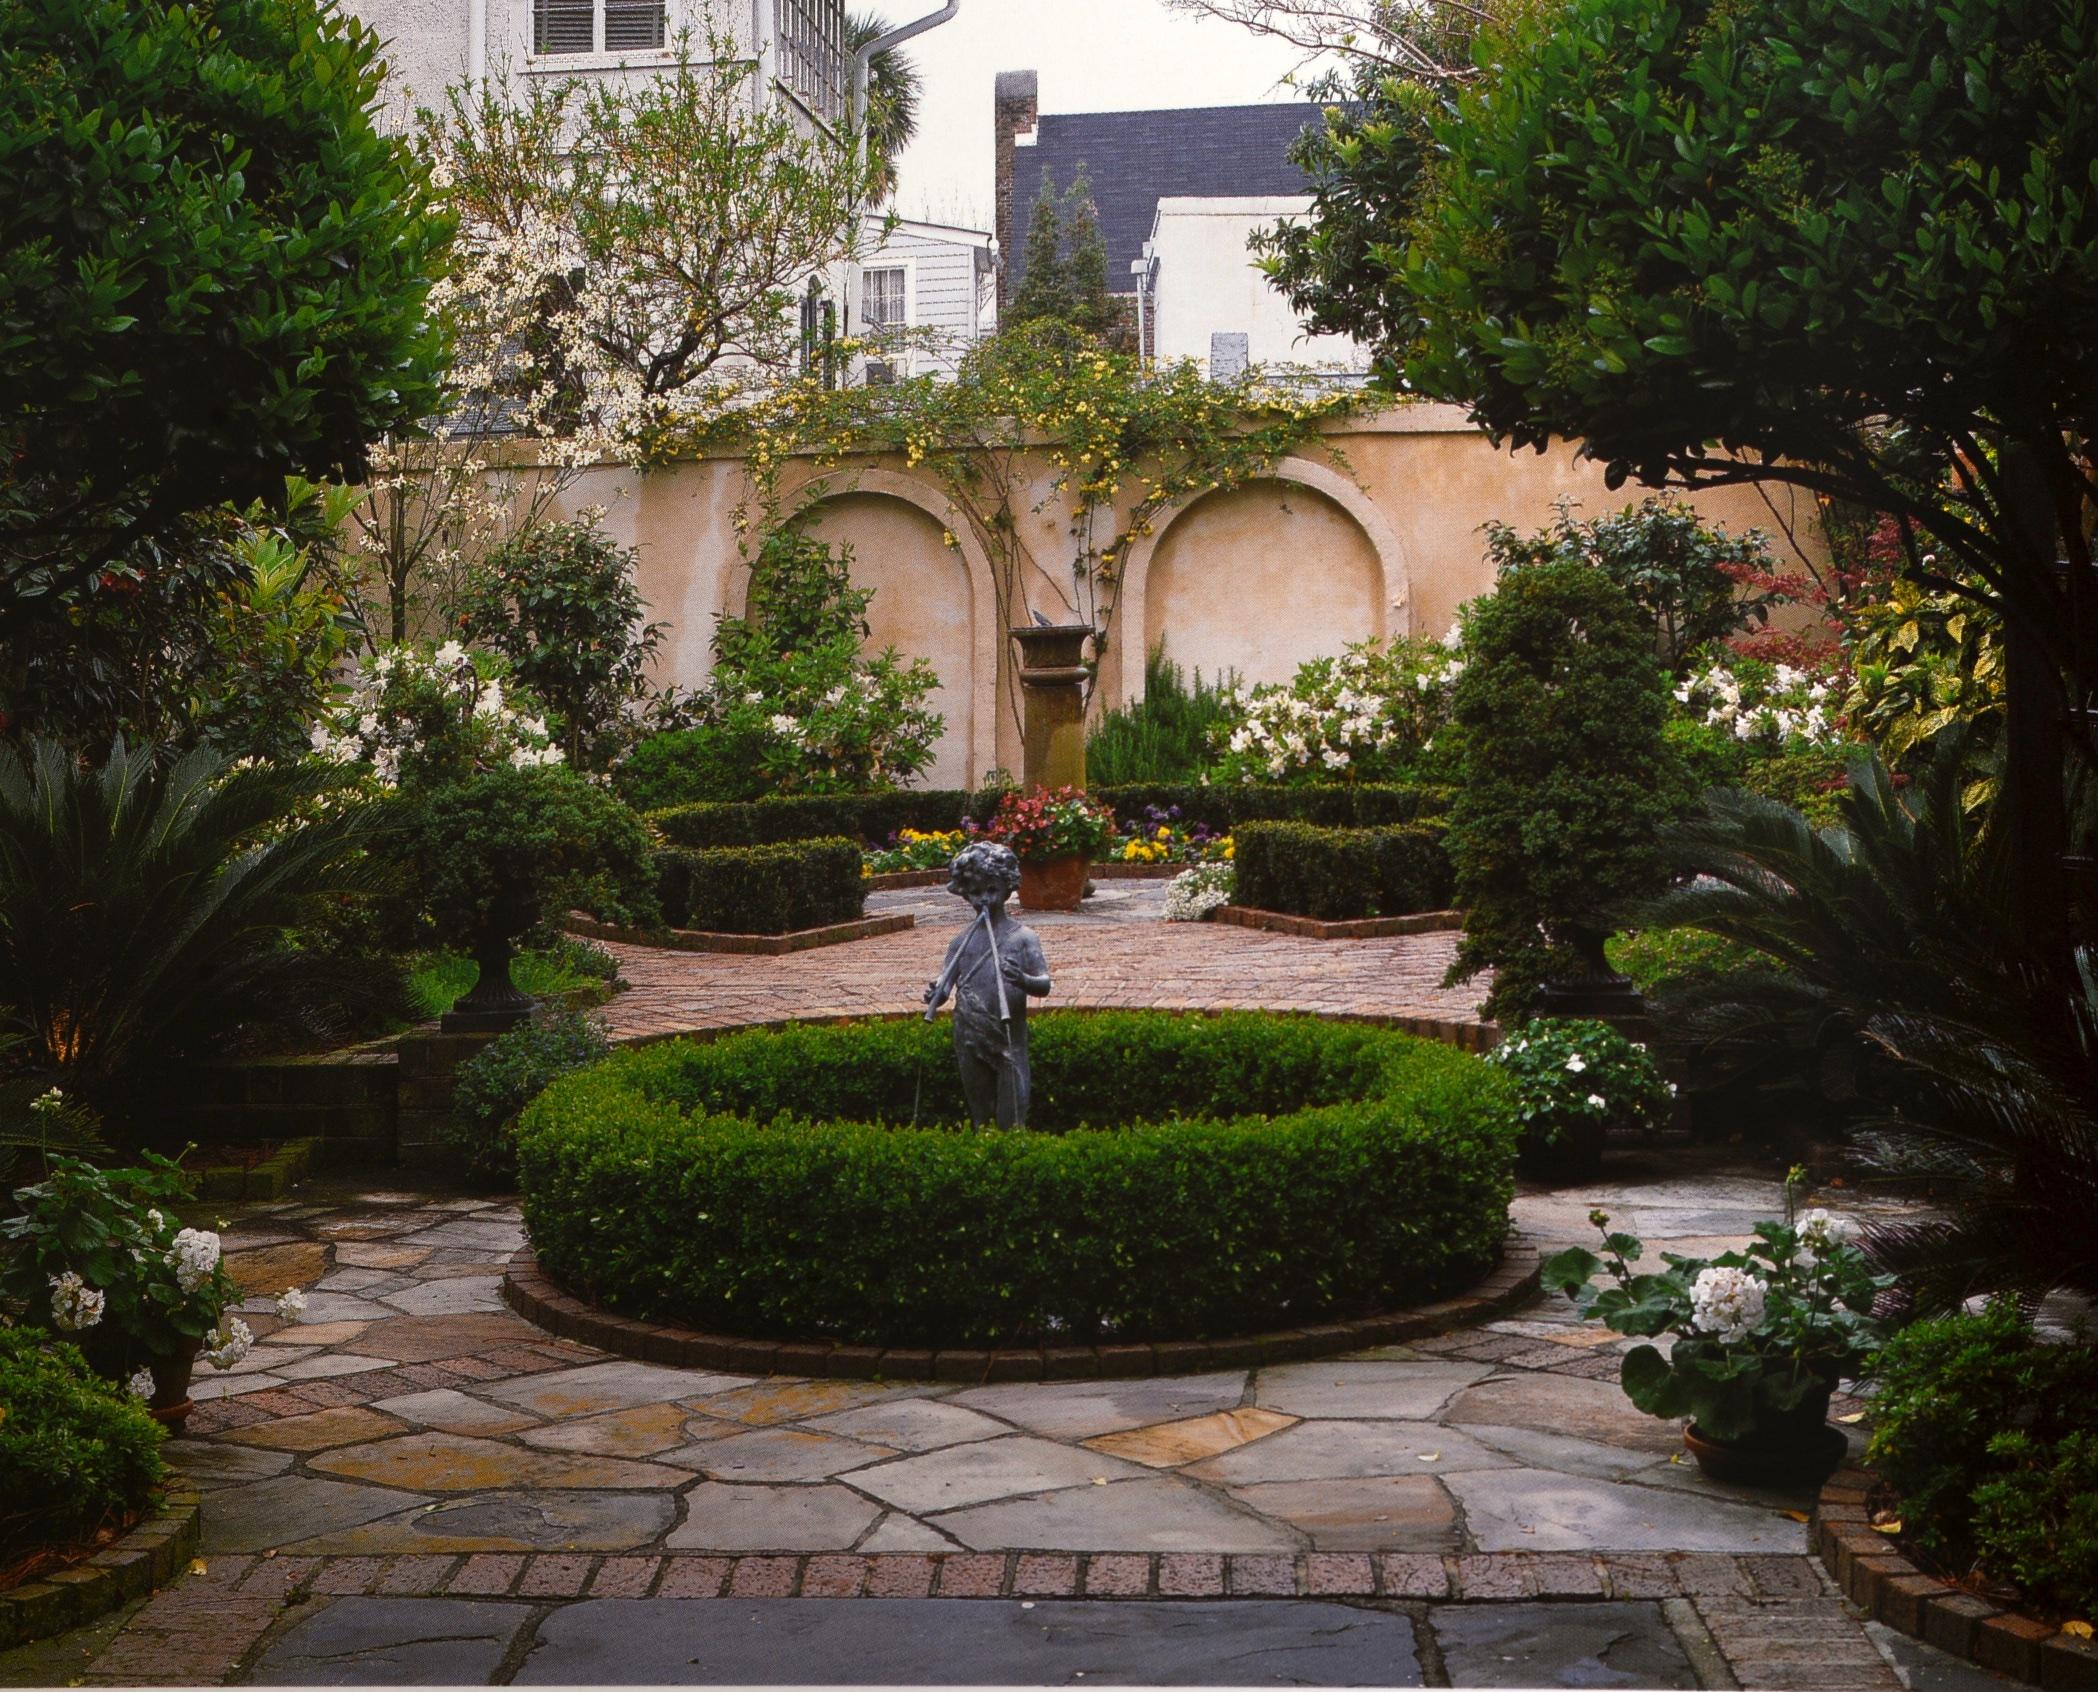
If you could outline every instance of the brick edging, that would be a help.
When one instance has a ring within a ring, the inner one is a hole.
[[[1409,915],[1330,921],[1230,904],[1215,911],[1212,919],[1226,924],[1314,940],[1341,940],[1382,938],[1462,930],[1464,920],[1461,911],[1424,912]]]
[[[746,935],[683,930],[652,932],[622,928],[582,918],[571,918],[565,925],[568,931],[583,937],[639,947],[701,953],[780,956],[876,937],[915,928],[917,919],[910,913],[892,913],[781,935]]]
[[[78,1627],[169,1582],[194,1556],[200,1536],[201,1496],[191,1484],[172,1474],[164,1486],[160,1503],[129,1533],[83,1562],[0,1594],[0,1650],[8,1649]]]
[[[545,1274],[529,1246],[512,1255],[500,1288],[504,1302],[527,1319],[561,1337],[648,1363],[737,1374],[842,1379],[921,1379],[973,1383],[1144,1378],[1277,1363],[1426,1338],[1488,1319],[1527,1302],[1540,1286],[1540,1258],[1533,1244],[1521,1239],[1509,1244],[1499,1264],[1471,1288],[1452,1297],[1388,1314],[1213,1341],[1178,1341],[1036,1348],[923,1350],[740,1338],[616,1315],[570,1294]]]
[[[1822,1578],[1809,1557],[1782,1554],[1526,1552],[1463,1554],[1384,1552],[969,1552],[958,1550],[926,1553],[787,1552],[437,1553],[296,1559],[295,1578],[313,1595],[436,1596],[557,1601],[587,1598],[802,1599],[847,1600],[873,1598],[1147,1600],[1358,1598],[1464,1603],[1698,1599],[1790,1601],[1823,1597]]]
[[[2045,1623],[2018,1615],[1926,1572],[1872,1526],[1870,1500],[1877,1478],[1869,1469],[1849,1465],[1833,1475],[1820,1492],[1810,1519],[1810,1545],[1850,1601],[1885,1625],[1990,1670],[2058,1692],[2087,1692],[2098,1685],[2098,1643],[2074,1638]]]

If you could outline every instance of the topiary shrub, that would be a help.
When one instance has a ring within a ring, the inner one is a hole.
[[[608,1057],[612,1047],[599,1020],[572,1010],[519,1028],[498,1037],[460,1066],[455,1079],[454,1116],[444,1137],[461,1163],[481,1180],[507,1187],[515,1184],[517,1172],[513,1133],[516,1118],[553,1080]]]
[[[1887,1342],[1875,1366],[1870,1459],[1898,1499],[1903,1538],[1945,1572],[1958,1575],[1974,1568],[2017,1584],[2035,1606],[2084,1618],[2098,1589],[2098,1357],[2087,1343],[2041,1344],[2012,1302],[1998,1301],[1981,1312],[1916,1323]]]
[[[788,843],[697,851],[672,846],[656,852],[657,893],[665,922],[672,928],[735,934],[778,935],[854,921],[865,913],[865,879],[860,846],[847,839],[821,839]]]
[[[1524,1015],[1547,980],[1602,970],[1602,944],[1620,906],[1659,890],[1666,878],[1658,836],[1691,799],[1679,764],[1662,737],[1666,698],[1650,625],[1623,590],[1587,564],[1560,562],[1518,568],[1504,574],[1494,595],[1474,601],[1463,615],[1468,661],[1453,698],[1462,772],[1450,810],[1449,850],[1456,869],[1456,902],[1466,911],[1465,936],[1447,980],[1453,986],[1491,968],[1496,974],[1486,1013],[1504,1019]]]
[[[1438,822],[1379,829],[1325,828],[1303,823],[1247,823],[1235,830],[1236,902],[1249,907],[1331,921],[1410,914],[1448,908],[1454,876],[1444,841],[1446,828]]]
[[[972,1133],[945,1031],[913,1019],[761,1032],[633,1049],[553,1085],[521,1117],[516,1138],[527,1222],[544,1266],[561,1281],[630,1314],[734,1333],[832,1337],[852,1343],[927,1347],[1203,1337],[1320,1322],[1441,1295],[1496,1261],[1505,1231],[1516,1133],[1504,1080],[1478,1058],[1390,1031],[1303,1017],[1116,1012],[1043,1016],[1033,1024],[1034,1126],[1020,1133]]]
[[[30,1546],[81,1540],[107,1520],[139,1509],[163,1476],[162,1431],[140,1400],[95,1374],[77,1349],[33,1328],[0,1328],[0,1499],[0,1567]]]

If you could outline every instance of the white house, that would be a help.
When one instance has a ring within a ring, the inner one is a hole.
[[[952,376],[961,356],[995,327],[996,247],[988,232],[916,220],[900,220],[882,233],[882,219],[869,219],[877,247],[861,256],[856,334],[880,348],[867,359],[865,379],[874,383],[927,374]]]
[[[1258,266],[1248,244],[1257,232],[1309,216],[1309,197],[1266,195],[1241,197],[1172,196],[1159,199],[1151,233],[1133,264],[1149,347],[1159,361],[1195,360],[1227,374],[1232,362],[1311,367],[1342,375],[1367,372],[1368,351],[1350,337],[1308,334],[1297,312]]]
[[[759,87],[804,109],[813,120],[829,124],[844,119],[850,94],[845,0],[345,0],[346,9],[376,29],[385,43],[390,79],[405,111],[437,103],[448,87],[489,77],[590,77],[643,72],[672,63],[678,36],[718,30],[734,49],[760,64]]]
[[[995,85],[993,134],[998,236],[1004,258],[999,299],[1010,300],[1024,278],[1027,226],[1040,193],[1064,194],[1082,170],[1088,178],[1108,257],[1108,286],[1122,299],[1147,353],[1163,359],[1190,357],[1223,375],[1251,361],[1361,372],[1368,367],[1362,350],[1344,339],[1308,337],[1293,310],[1259,270],[1247,242],[1257,229],[1309,212],[1308,180],[1290,154],[1305,127],[1322,122],[1322,106],[1305,102],[1078,114],[1042,114],[1035,71],[1001,73]]]

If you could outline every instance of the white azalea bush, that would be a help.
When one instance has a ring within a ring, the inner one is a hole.
[[[1164,919],[1175,922],[1200,922],[1233,901],[1235,889],[1235,866],[1228,862],[1215,862],[1196,866],[1172,878],[1168,885],[1164,902]]]
[[[1604,1022],[1580,1019],[1536,1019],[1511,1031],[1487,1057],[1512,1080],[1517,1114],[1529,1143],[1551,1146],[1576,1133],[1649,1132],[1663,1124],[1675,1091],[1643,1043],[1635,1043]]]
[[[14,1191],[16,1214],[0,1225],[0,1320],[46,1330],[76,1345],[99,1374],[159,1408],[181,1402],[193,1357],[224,1371],[243,1360],[255,1340],[251,1328],[233,1312],[244,1296],[224,1267],[221,1237],[213,1230],[179,1225],[174,1211],[193,1197],[190,1182],[174,1161],[146,1152],[141,1166],[107,1171],[79,1159],[52,1157],[44,1181]],[[275,1301],[279,1318],[293,1322],[304,1308],[304,1293],[289,1287]]]
[[[1675,701],[1706,727],[1724,732],[1757,750],[1768,752],[1844,745],[1841,717],[1845,686],[1835,671],[1822,672],[1786,662],[1768,663],[1715,647],[1674,691]]]
[[[1465,665],[1455,645],[1423,639],[1349,645],[1340,656],[1312,660],[1301,666],[1292,682],[1232,690],[1226,697],[1230,715],[1216,730],[1218,758],[1208,778],[1224,784],[1313,785],[1347,782],[1394,782],[1418,777],[1449,717],[1451,692]]]
[[[1728,1445],[1786,1445],[1812,1439],[1825,1422],[1829,1395],[1841,1380],[1860,1376],[1886,1335],[1873,1307],[1893,1278],[1874,1272],[1847,1220],[1821,1209],[1760,1224],[1747,1247],[1707,1260],[1663,1254],[1659,1270],[1634,1270],[1645,1250],[1637,1236],[1611,1230],[1609,1216],[1598,1209],[1590,1218],[1604,1236],[1601,1255],[1576,1247],[1555,1255],[1543,1267],[1544,1285],[1567,1294],[1583,1314],[1629,1337],[1672,1340],[1667,1350],[1649,1342],[1626,1352],[1620,1373],[1624,1391],[1638,1408],[1657,1417],[1689,1418],[1700,1436]]]
[[[406,646],[385,648],[366,660],[340,708],[312,730],[311,745],[318,757],[368,766],[377,782],[389,789],[424,778],[455,779],[494,767],[534,768],[561,764],[564,758],[541,708],[531,697],[507,682],[507,666],[498,658],[449,642],[430,651]]]

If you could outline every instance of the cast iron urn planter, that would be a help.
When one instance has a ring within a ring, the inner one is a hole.
[[[502,1033],[526,1024],[536,1011],[536,1000],[516,987],[509,972],[515,951],[511,936],[530,926],[529,920],[517,922],[515,907],[499,904],[486,918],[472,949],[478,972],[474,986],[443,1016],[440,1026],[444,1033]]]

